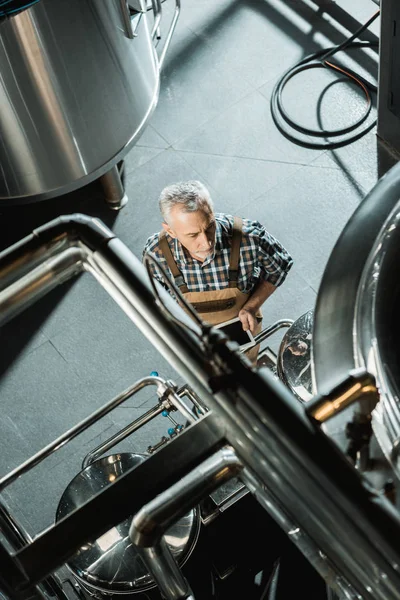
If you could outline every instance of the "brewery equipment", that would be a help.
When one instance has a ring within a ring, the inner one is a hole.
[[[219,330],[202,321],[188,304],[185,312],[149,274],[150,265],[158,263],[153,255],[146,256],[144,266],[102,222],[82,215],[64,216],[42,227],[0,255],[0,323],[4,323],[59,284],[83,271],[89,271],[187,383],[181,388],[156,376],[142,379],[0,479],[1,491],[109,412],[144,385],[155,385],[159,399],[155,407],[83,458],[82,469],[65,490],[54,525],[31,540],[1,507],[0,516],[7,543],[0,544],[0,589],[7,598],[24,598],[31,593],[43,594],[55,585],[51,574],[66,563],[83,593],[103,596],[123,592],[91,577],[97,565],[104,565],[104,554],[119,546],[120,538],[140,559],[141,569],[127,579],[130,594],[139,579],[169,600],[196,598],[195,572],[188,568],[196,551],[197,511],[201,511],[201,526],[218,522],[218,509],[212,508],[211,495],[223,486],[237,482],[225,498],[228,512],[250,498],[267,518],[266,524],[257,512],[256,527],[251,529],[254,540],[263,524],[262,540],[279,539],[276,553],[261,555],[266,561],[259,571],[268,576],[260,593],[273,599],[282,579],[275,564],[284,565],[287,548],[272,527],[277,524],[289,547],[297,550],[289,562],[292,571],[302,556],[318,579],[309,578],[301,597],[379,600],[397,599],[400,586],[400,520],[392,489],[377,486],[355,460],[366,444],[366,435],[351,438],[351,451],[343,452],[327,433],[327,426],[338,415],[354,408],[349,420],[353,431],[373,421],[371,430],[391,464],[396,488],[398,437],[396,279],[400,170],[397,166],[377,184],[351,218],[335,248],[325,271],[315,308],[293,322],[283,320],[268,329],[286,327],[275,370],[254,367],[234,343]],[[142,423],[165,411],[171,415],[175,409],[182,414],[184,422],[172,421],[171,433],[146,451],[122,456],[113,447],[136,431]],[[168,541],[169,529],[189,516],[190,524],[179,560]],[[288,346],[291,356],[299,359],[303,375],[311,368],[311,380],[298,389],[286,370]],[[100,481],[92,496],[79,501],[81,481]],[[122,534],[118,527],[128,519]],[[253,506],[244,515],[256,514]]]
[[[160,71],[179,15],[180,3],[176,0],[175,12],[161,49],[157,40],[160,35],[161,1],[153,0],[153,11],[149,13],[145,1],[108,0],[40,0],[34,3],[10,0],[2,10],[7,13],[0,21],[1,118],[0,123],[0,160],[2,167],[0,182],[0,202],[9,205],[51,198],[70,192],[100,177],[111,208],[120,208],[125,200],[117,165],[141,135],[156,105],[159,93]]]

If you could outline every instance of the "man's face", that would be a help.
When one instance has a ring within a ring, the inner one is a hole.
[[[186,248],[193,258],[202,262],[213,252],[215,243],[215,232],[216,228],[215,219],[213,212],[207,209],[194,212],[184,212],[179,205],[171,210],[169,216],[169,225],[163,223],[163,227],[173,238],[177,238],[182,245]]]

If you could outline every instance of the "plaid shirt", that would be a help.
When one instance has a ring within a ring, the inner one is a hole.
[[[293,263],[292,259],[287,251],[259,222],[243,219],[242,236],[239,265],[238,290],[249,294],[260,279],[278,286],[282,284]],[[216,222],[216,238],[214,252],[202,263],[192,258],[176,238],[166,237],[170,248],[190,292],[201,292],[222,289],[228,287],[230,252],[233,227],[233,217],[218,212],[215,216]],[[166,261],[159,247],[159,234],[157,233],[148,238],[143,253],[151,252],[164,267],[169,275],[171,274]],[[151,270],[154,276],[160,283],[164,283],[161,274],[151,265]]]

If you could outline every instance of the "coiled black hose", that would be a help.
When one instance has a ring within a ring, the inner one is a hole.
[[[347,67],[332,62],[330,58],[340,51],[350,48],[369,48],[378,46],[378,42],[357,42],[353,41],[381,14],[379,10],[349,38],[339,45],[328,49],[321,50],[301,60],[283,74],[273,89],[270,106],[273,119],[280,132],[289,140],[304,147],[314,149],[333,149],[341,147],[359,139],[374,127],[377,119],[368,124],[364,124],[370,114],[372,106],[371,92],[377,93],[377,86],[373,84]],[[328,68],[344,75],[361,87],[366,97],[367,103],[365,111],[355,122],[344,128],[333,130],[314,130],[303,126],[291,119],[284,107],[282,97],[283,90],[289,80],[301,72],[312,68]],[[305,136],[329,138],[349,134],[346,138],[339,141],[313,142],[298,136],[291,132],[290,128]],[[362,129],[357,129],[363,125]]]

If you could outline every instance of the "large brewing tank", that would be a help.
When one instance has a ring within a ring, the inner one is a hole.
[[[317,393],[324,394],[346,378],[351,369],[362,368],[373,374],[376,378],[380,399],[376,407],[363,404],[358,407],[357,412],[360,416],[370,413],[372,428],[379,444],[398,477],[400,473],[400,322],[399,314],[400,286],[399,270],[400,253],[400,162],[386,174],[369,193],[349,220],[337,242],[326,267],[321,283],[315,308],[312,351],[313,376]]]
[[[1,96],[0,127],[0,204],[25,203],[59,196],[87,184],[115,167],[140,136],[158,100],[160,65],[153,41],[153,12],[149,18],[144,0],[39,0],[34,4],[0,19],[0,92]]]

